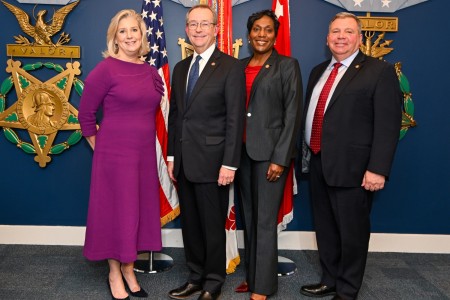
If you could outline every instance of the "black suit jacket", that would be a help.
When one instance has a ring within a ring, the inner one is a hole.
[[[279,55],[274,49],[271,55],[264,64],[254,81],[251,89],[249,105],[247,109],[246,124],[246,149],[250,158],[257,161],[269,161],[287,167],[296,154],[296,143],[299,129],[301,125],[303,89],[299,64],[296,59]],[[250,62],[251,56],[243,60],[245,66]]]
[[[359,52],[338,84],[331,98],[324,115],[321,148],[321,155],[324,177],[329,186],[350,187],[360,186],[366,170],[388,177],[398,141],[401,124],[401,110],[402,96],[394,67],[388,63],[365,55]],[[305,122],[307,112],[312,92],[319,79],[329,64],[330,60],[315,67],[311,72],[308,84],[305,103],[306,107],[303,120]]]
[[[245,108],[245,77],[243,64],[238,60],[215,49],[213,53],[202,72],[191,94],[187,107],[185,99],[188,72],[192,56],[180,61],[174,68],[172,79],[169,120],[168,125],[168,156],[174,156],[174,176],[178,176],[181,162],[186,176],[192,182],[204,183],[217,181],[221,165],[239,168]]]

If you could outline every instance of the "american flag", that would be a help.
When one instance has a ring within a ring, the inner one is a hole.
[[[161,226],[165,225],[179,215],[180,210],[178,197],[176,189],[168,175],[167,168],[167,124],[169,112],[170,86],[170,75],[163,23],[163,10],[161,0],[143,0],[142,6],[141,15],[146,25],[146,33],[150,49],[150,53],[146,57],[146,61],[151,65],[157,68],[158,72],[162,78],[164,83],[164,94],[161,99],[160,108],[156,116],[156,126],[157,140],[156,145],[158,172],[160,182]]]

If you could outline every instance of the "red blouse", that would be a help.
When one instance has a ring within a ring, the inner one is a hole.
[[[248,66],[245,68],[246,84],[246,96],[247,94],[246,101],[246,107],[247,109],[250,101],[250,95],[252,86],[255,79],[262,67],[263,66]],[[246,139],[246,130],[244,126],[243,140],[245,143]]]
[[[247,94],[246,101],[246,108],[248,108],[248,106],[250,99],[251,88],[253,84],[254,80],[259,72],[261,70],[262,66],[248,66],[245,68],[246,84],[246,90]]]

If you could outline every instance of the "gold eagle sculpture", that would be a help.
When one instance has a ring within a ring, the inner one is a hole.
[[[379,34],[377,39],[372,43],[371,39],[374,37],[375,33],[376,32],[372,32],[366,31],[365,35],[366,39],[366,40],[365,44],[361,44],[360,49],[363,53],[369,56],[380,59],[381,60],[386,55],[390,53],[394,48],[389,48],[389,47],[393,41],[394,40],[384,40],[385,35],[385,31],[380,34]]]
[[[20,35],[15,37],[17,43],[27,45],[35,45],[33,44],[41,45],[58,46],[66,43],[70,41],[69,35],[62,32],[60,38],[56,44],[52,43],[51,37],[61,30],[66,17],[79,2],[79,0],[64,6],[55,12],[51,20],[51,24],[47,25],[48,22],[45,22],[44,17],[48,11],[44,10],[40,10],[37,14],[36,22],[35,26],[30,24],[28,14],[21,9],[2,0],[1,1],[15,16],[23,32],[35,39],[35,43],[30,43],[28,39]]]

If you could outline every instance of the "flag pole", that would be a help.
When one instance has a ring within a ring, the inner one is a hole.
[[[144,273],[151,274],[163,272],[171,269],[174,264],[172,258],[168,255],[163,253],[151,251],[150,252],[139,254],[139,259],[135,262],[134,267],[134,271],[140,273]]]
[[[161,2],[142,0],[142,5],[141,14],[147,29],[146,33],[151,52],[145,56],[145,61],[156,68],[163,81],[164,89],[164,94],[162,97],[160,107],[156,115],[156,146],[158,175],[160,184],[160,207],[161,227],[176,218],[180,212],[178,197],[176,189],[168,175],[167,168],[167,125],[169,109],[170,89],[170,76],[163,23],[163,11]],[[173,259],[168,255],[158,252],[151,251],[139,254],[134,266],[134,271],[147,274],[157,273],[169,270],[173,265]]]

